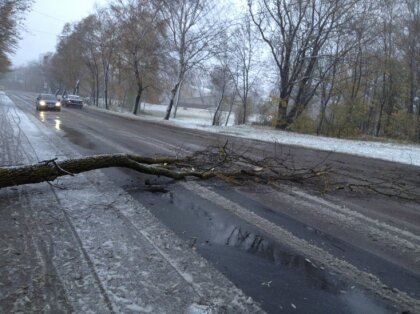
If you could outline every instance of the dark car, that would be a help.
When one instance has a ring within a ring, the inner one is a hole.
[[[70,107],[79,108],[79,109],[83,108],[83,100],[80,96],[76,95],[63,95],[61,99],[61,105],[65,107]]]
[[[59,101],[57,99],[55,95],[51,94],[40,94],[36,99],[36,110],[49,110],[60,111],[61,109],[61,105]]]

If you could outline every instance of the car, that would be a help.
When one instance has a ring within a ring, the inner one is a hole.
[[[38,111],[45,110],[49,110],[60,111],[61,109],[61,104],[57,99],[55,95],[51,94],[39,94],[39,95],[36,99],[36,110]]]
[[[72,107],[82,109],[83,107],[83,100],[80,96],[76,95],[63,95],[60,102],[63,107]]]

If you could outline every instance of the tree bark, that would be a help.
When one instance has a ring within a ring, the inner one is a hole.
[[[108,92],[108,80],[109,72],[108,74],[109,69],[107,65],[106,69],[104,69],[104,91],[105,105],[105,109],[107,110],[109,109]]]
[[[183,158],[169,157],[148,157],[130,154],[113,154],[97,155],[59,161],[55,159],[43,161],[37,164],[9,167],[0,167],[0,189],[12,186],[52,181],[62,176],[72,176],[76,174],[104,168],[117,167],[127,168],[144,174],[167,177],[176,180],[181,180],[191,176],[200,179],[208,179],[217,177],[228,182],[245,182],[249,180],[256,182],[274,182],[280,180],[299,182],[315,178],[319,178],[326,175],[326,169],[322,169],[319,164],[313,168],[293,170],[286,167],[279,172],[279,165],[284,165],[285,160],[274,157],[261,160],[255,160],[241,153],[237,153],[228,147],[226,142],[224,146],[210,147],[203,151],[199,151]]]
[[[134,63],[135,69],[135,74],[137,85],[137,93],[133,110],[133,114],[137,116],[140,101],[141,99],[142,94],[144,90],[143,81],[142,77],[138,68],[138,64],[137,59]]]
[[[179,159],[169,157],[153,158],[136,155],[122,154],[111,154],[109,155],[98,155],[61,161],[51,160],[31,165],[11,167],[0,168],[0,188],[33,183],[38,183],[46,181],[52,181],[59,177],[68,175],[72,176],[79,173],[105,168],[116,167],[128,168],[142,173],[167,177],[178,180],[191,176],[202,178],[209,178],[218,174],[211,172],[206,173],[191,171],[184,171],[170,170],[164,166],[183,161]]]
[[[168,106],[166,112],[164,119],[167,120],[169,120],[170,116],[174,103],[175,98],[180,84],[180,80],[174,87],[171,92],[171,98]]]
[[[225,91],[226,84],[224,84],[222,88],[221,95],[217,105],[216,110],[213,117],[212,124],[214,127],[216,124],[216,123],[220,124],[220,120],[219,113],[220,110],[224,99]]]
[[[288,125],[286,120],[286,116],[288,104],[288,96],[280,96],[280,98],[278,106],[277,119],[276,118],[275,128],[280,129],[286,129]]]
[[[139,85],[136,97],[134,106],[133,110],[133,114],[136,115],[137,115],[140,101],[141,100],[141,96],[143,91],[143,88],[140,86]]]
[[[232,111],[235,100],[236,95],[236,91],[231,97],[231,99],[229,105],[229,111],[225,122],[225,126],[227,126],[229,122],[229,121]]]
[[[179,84],[179,85],[175,99],[174,108],[173,118],[176,118],[177,111],[179,103],[180,95],[183,83],[183,82],[182,80]]]

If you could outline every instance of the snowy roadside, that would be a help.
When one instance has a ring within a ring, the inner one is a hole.
[[[336,152],[389,161],[416,166],[420,166],[420,145],[412,144],[387,143],[375,141],[368,141],[341,139],[310,135],[281,131],[266,127],[246,125],[236,126],[210,126],[210,111],[202,109],[189,109],[179,108],[177,118],[167,121],[162,119],[165,106],[161,105],[146,105],[146,112],[151,114],[135,116],[130,113],[122,113],[104,110],[90,105],[88,108],[135,120],[143,120],[191,129],[201,130],[207,132],[220,134],[275,143],[297,146],[326,151]]]
[[[1,252],[11,252],[0,257],[0,265],[9,265],[0,269],[0,312],[65,312],[88,313],[169,313],[173,312],[192,313],[216,313],[226,311],[230,313],[254,313],[263,312],[257,305],[163,225],[141,204],[124,191],[118,188],[99,170],[75,177],[61,178],[54,182],[54,186],[43,183],[0,190],[0,228],[9,241],[0,243]],[[11,165],[67,157],[79,157],[78,153],[67,146],[54,131],[48,129],[34,117],[19,110],[7,96],[0,94],[0,109],[2,126],[8,133],[0,132],[0,139],[3,143],[1,155],[9,158],[2,160],[2,165]],[[28,278],[21,277],[23,273],[28,274]]]

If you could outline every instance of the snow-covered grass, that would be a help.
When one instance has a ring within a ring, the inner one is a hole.
[[[146,120],[152,120],[158,123],[174,125],[186,128],[197,129],[208,132],[228,135],[237,137],[253,139],[268,142],[298,146],[327,151],[343,153],[396,162],[420,167],[420,145],[412,144],[408,144],[388,143],[375,141],[340,139],[281,131],[266,127],[248,125],[234,126],[230,120],[229,126],[211,126],[212,111],[202,109],[178,108],[177,118],[167,121],[162,119],[167,106],[160,105],[146,104],[144,115],[135,116],[130,113],[112,113],[133,119]]]
[[[178,108],[175,121],[179,124],[186,125],[203,125],[211,126],[213,117],[215,111],[214,108],[202,109],[193,109],[180,106]],[[162,120],[165,115],[167,106],[158,104],[142,103],[140,112],[138,116],[146,119],[150,118],[155,119]],[[229,119],[228,126],[233,126],[235,117],[233,112],[232,112]],[[121,111],[121,106],[116,110],[120,110],[117,112],[126,115],[133,116],[130,112],[126,111]],[[225,122],[228,114],[227,112],[221,112],[222,116],[221,121]],[[172,119],[174,110],[172,110],[171,119]]]

